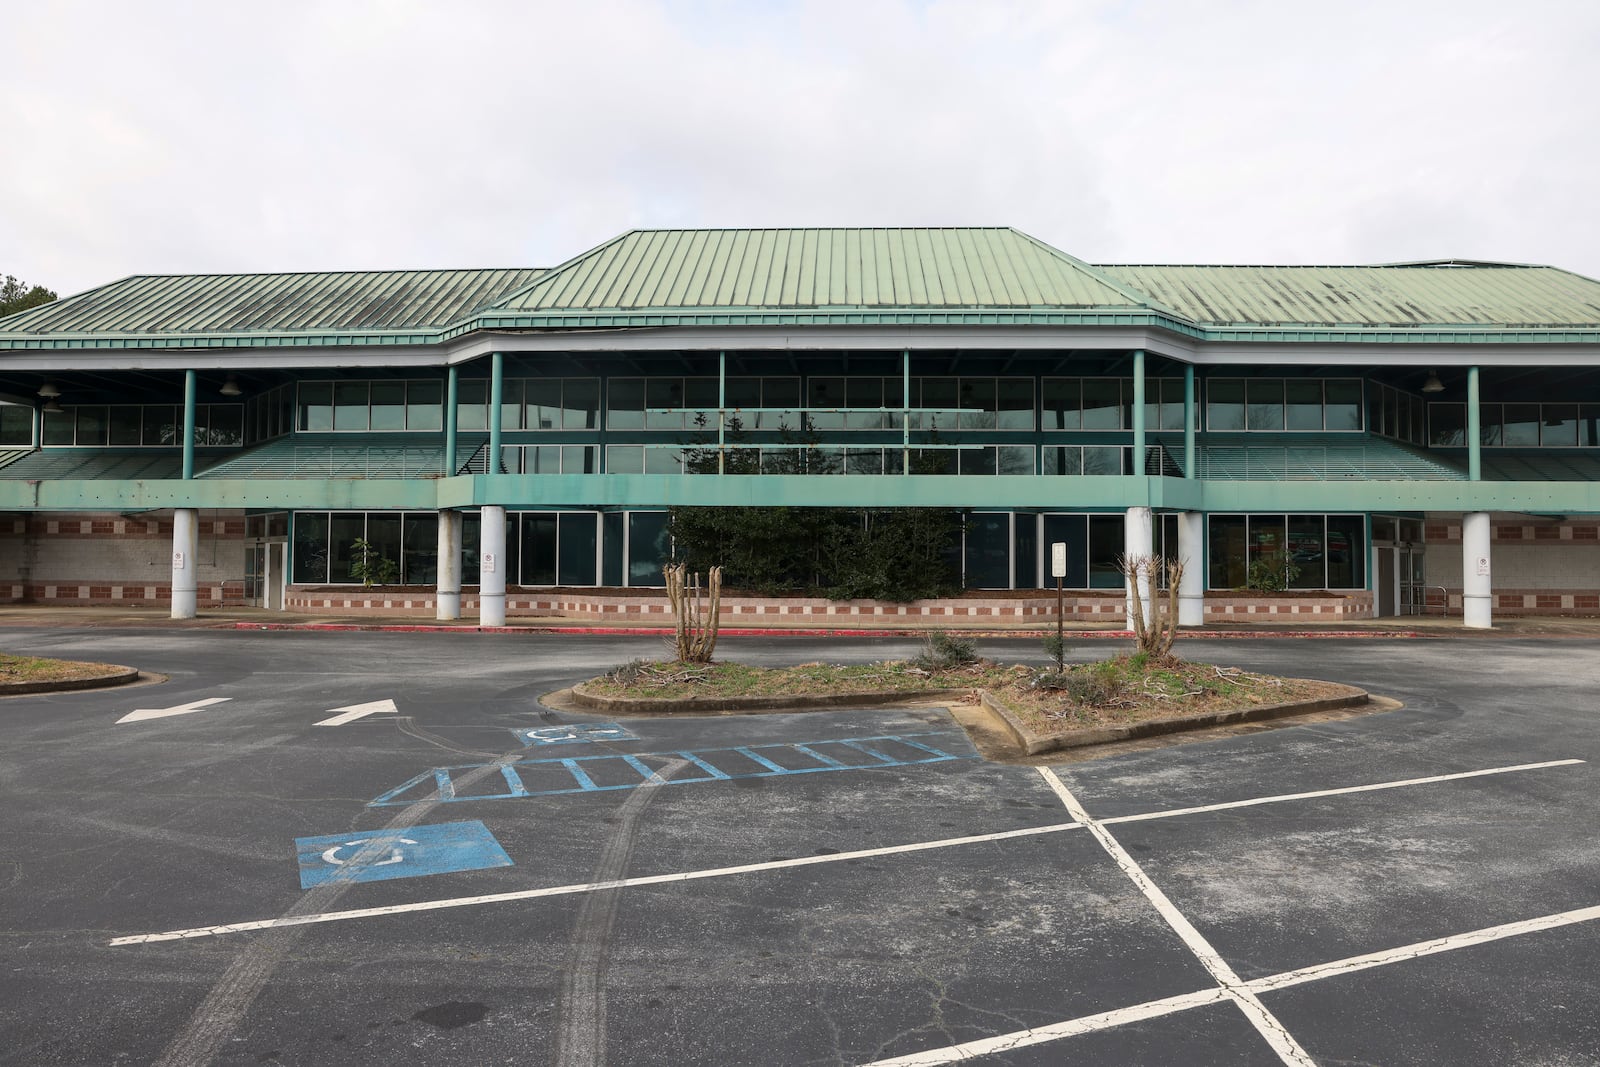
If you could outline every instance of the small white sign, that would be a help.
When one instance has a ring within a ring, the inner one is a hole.
[[[172,565],[174,570],[181,570],[185,568],[185,554],[182,552],[173,552]]]
[[[495,573],[496,569],[496,559],[494,553],[484,553],[482,556],[481,570],[485,573]]]
[[[1066,553],[1067,545],[1063,542],[1052,543],[1052,553],[1051,576],[1061,578],[1066,577]]]
[[[1476,576],[1490,576],[1490,561],[1488,557],[1478,557],[1476,560]]]

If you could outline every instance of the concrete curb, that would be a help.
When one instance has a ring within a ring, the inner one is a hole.
[[[0,697],[7,696],[76,691],[111,687],[131,683],[139,677],[139,669],[117,665],[107,665],[115,668],[110,673],[93,677],[55,681],[15,682],[0,682]]]
[[[566,691],[574,705],[618,714],[685,713],[717,713],[778,710],[816,710],[843,707],[876,706],[910,703],[922,700],[943,698],[966,693],[968,689],[934,689],[914,691],[877,691],[809,696],[749,696],[666,698],[633,698],[611,697],[589,692],[580,684]]]
[[[1370,693],[1352,686],[1340,686],[1349,691],[1346,695],[1306,701],[1275,704],[1153,720],[1122,726],[1091,728],[1051,734],[1039,734],[1027,727],[1006,706],[987,691],[979,692],[983,706],[1001,720],[1028,755],[1073,748],[1094,746],[1233,723],[1268,720],[1362,705],[1371,702]]]

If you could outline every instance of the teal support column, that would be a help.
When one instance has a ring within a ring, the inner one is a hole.
[[[1191,479],[1196,477],[1196,437],[1198,418],[1196,399],[1196,388],[1195,369],[1192,364],[1185,366],[1184,420],[1184,476]]]
[[[1146,420],[1145,413],[1146,395],[1145,362],[1146,354],[1144,350],[1136,350],[1133,354],[1133,404],[1132,419],[1133,441],[1133,474],[1141,475],[1146,473]],[[1148,555],[1148,547],[1144,550]]]
[[[718,392],[718,474],[725,473],[726,467],[725,457],[726,435],[726,352],[722,350],[719,354]]]
[[[502,425],[502,409],[504,359],[503,353],[495,352],[491,356],[490,410],[490,431],[489,454],[485,473],[498,474],[501,470]]]
[[[444,417],[445,451],[445,468],[444,473],[446,477],[454,476],[459,469],[458,450],[458,386],[459,372],[457,367],[451,365],[447,372]]]
[[[185,370],[184,387],[182,457],[182,471],[181,475],[184,480],[191,480],[194,476],[195,458],[194,443],[196,424],[196,377],[195,370]]]
[[[910,356],[909,350],[902,350],[902,375],[903,381],[902,404],[902,474],[907,476],[910,472],[909,454],[911,391]]]
[[[1481,481],[1481,424],[1479,367],[1473,366],[1468,369],[1467,386],[1467,426],[1466,431],[1468,450],[1469,481]]]

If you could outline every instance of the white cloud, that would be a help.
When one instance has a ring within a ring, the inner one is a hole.
[[[1590,203],[1597,97],[1590,60],[1600,42],[1600,9],[1586,3],[1395,0],[1324,5],[1222,0],[1212,2],[808,0],[774,3],[607,0],[584,3],[291,1],[267,5],[70,3],[34,5],[11,15],[1,49],[0,269],[68,293],[135,272],[555,264],[631,226],[1012,224],[1088,260],[1239,262],[1379,261],[1453,255],[1545,262],[1600,275],[1600,235]]]

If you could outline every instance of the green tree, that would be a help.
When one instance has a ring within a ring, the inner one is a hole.
[[[0,318],[54,301],[58,298],[55,292],[38,285],[30,287],[13,276],[5,275],[0,285]]]

